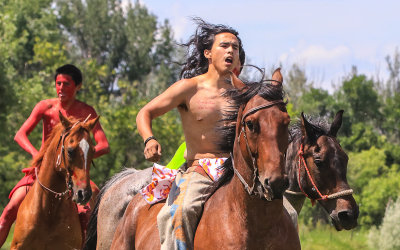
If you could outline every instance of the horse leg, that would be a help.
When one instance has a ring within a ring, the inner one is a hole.
[[[20,188],[16,189],[9,202],[5,208],[4,209],[2,214],[0,218],[0,247],[3,245],[9,233],[10,229],[12,225],[15,221],[17,216],[18,210],[27,193],[28,189],[29,191],[30,186],[21,186]]]

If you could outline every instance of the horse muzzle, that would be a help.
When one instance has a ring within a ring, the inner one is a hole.
[[[267,178],[262,182],[260,182],[260,185],[257,185],[257,188],[260,193],[262,192],[264,197],[266,200],[271,201],[274,199],[282,199],[284,191],[286,190],[289,184],[289,181],[287,175],[277,177],[273,178]]]
[[[89,185],[89,188],[81,189],[83,188],[73,188],[73,192],[72,201],[73,201],[79,204],[83,205],[87,203],[90,199],[92,195],[92,191]]]
[[[357,208],[353,210],[341,210],[336,213],[334,212],[330,214],[331,219],[334,226],[337,231],[340,231],[344,229],[346,230],[350,230],[354,228],[358,225],[357,221],[359,213],[359,210],[357,205]]]

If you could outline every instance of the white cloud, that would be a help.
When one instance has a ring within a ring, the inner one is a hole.
[[[337,46],[332,48],[328,48],[322,45],[309,45],[305,47],[301,46],[295,48],[291,48],[289,52],[283,53],[279,58],[280,61],[286,62],[288,61],[293,63],[298,62],[305,62],[311,65],[317,65],[323,63],[327,63],[338,62],[350,56],[351,52],[349,48],[343,45]]]

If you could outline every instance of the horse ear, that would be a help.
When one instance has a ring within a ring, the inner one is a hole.
[[[275,85],[282,85],[283,81],[283,78],[281,72],[280,73],[281,68],[277,68],[274,72],[272,76],[272,81],[273,79],[272,84]]]
[[[304,115],[303,111],[301,114],[301,124],[302,124],[301,128],[304,139],[309,141],[310,143],[311,144],[315,142],[316,142],[316,136],[313,129],[311,124],[308,122],[304,116]]]
[[[238,89],[242,89],[243,88],[247,86],[234,74],[236,73],[230,72],[232,85],[236,88]]]
[[[334,137],[338,136],[337,135],[337,133],[340,128],[342,124],[342,118],[344,110],[339,110],[336,114],[334,119],[329,130],[328,134]]]
[[[86,125],[89,131],[93,130],[93,129],[99,120],[100,116],[97,116],[97,117],[87,122]]]
[[[64,128],[66,128],[70,127],[72,123],[60,112],[62,111],[59,111],[59,119]]]

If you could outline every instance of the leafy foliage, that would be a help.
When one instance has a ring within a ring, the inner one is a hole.
[[[137,1],[124,7],[121,0],[24,0],[12,1],[0,0],[0,142],[0,207],[6,204],[9,191],[22,176],[20,169],[29,166],[30,157],[13,141],[14,134],[29,115],[36,103],[43,99],[55,97],[53,73],[58,66],[67,63],[76,64],[84,73],[83,87],[78,95],[79,99],[93,106],[101,117],[101,122],[110,143],[111,153],[95,160],[96,165],[91,172],[93,180],[100,185],[123,167],[145,168],[152,165],[144,160],[142,140],[136,130],[135,118],[140,108],[178,79],[179,66],[173,62],[182,62],[182,51],[176,46],[168,20],[161,21]],[[363,227],[379,226],[383,220],[387,202],[398,197],[400,170],[400,62],[398,48],[392,56],[386,57],[390,77],[385,84],[358,73],[355,66],[332,93],[316,87],[306,76],[304,69],[296,64],[292,66],[285,77],[285,89],[288,95],[288,111],[294,121],[303,112],[307,114],[331,117],[340,109],[345,110],[339,137],[342,146],[349,155],[348,174],[349,183],[355,191],[355,197],[360,206],[359,224]],[[162,164],[166,164],[180,143],[184,140],[177,110],[155,119],[153,126],[155,135],[160,142],[163,150]],[[330,223],[321,207],[313,208],[306,202],[303,218],[304,223],[316,226],[320,223]],[[37,126],[29,137],[35,147],[40,148],[42,128]]]
[[[100,185],[109,177],[124,167],[145,168],[153,164],[144,160],[142,140],[136,131],[135,118],[141,107],[151,99],[177,80],[178,66],[171,61],[178,61],[178,52],[168,20],[161,23],[146,8],[138,3],[123,8],[121,1],[107,0],[70,1],[58,0],[23,0],[19,1],[0,1],[0,33],[1,37],[0,50],[0,109],[1,127],[0,139],[2,143],[0,147],[0,206],[4,206],[7,202],[8,193],[22,176],[21,169],[29,166],[30,157],[13,140],[15,133],[29,115],[36,103],[43,99],[55,97],[53,72],[56,68],[65,63],[75,63],[83,72],[83,85],[77,98],[93,106],[101,117],[101,123],[110,143],[111,153],[95,160],[95,165],[91,172],[92,179]],[[166,163],[183,140],[178,113],[174,111],[154,121],[154,132],[163,147],[162,163]],[[29,137],[35,147],[40,148],[42,131],[39,123]]]
[[[385,209],[385,214],[382,225],[378,228],[374,227],[370,231],[368,239],[369,246],[374,249],[380,249],[384,250],[395,249],[400,249],[400,239],[398,236],[400,233],[400,199],[395,200],[397,201],[390,200]]]

